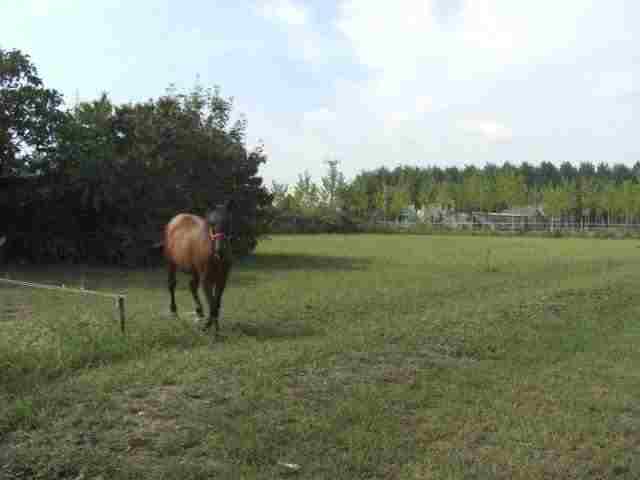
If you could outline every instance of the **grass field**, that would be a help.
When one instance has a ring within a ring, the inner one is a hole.
[[[107,479],[276,478],[501,479],[640,478],[640,252],[637,241],[382,235],[328,236],[277,236],[260,244],[255,260],[237,265],[223,301],[221,341],[199,333],[189,312],[194,311],[185,276],[179,278],[178,304],[180,319],[167,316],[169,299],[163,270],[133,271],[63,269],[12,271],[13,277],[78,285],[82,278],[87,288],[127,293],[128,334],[120,336],[113,301],[0,286],[0,478]]]

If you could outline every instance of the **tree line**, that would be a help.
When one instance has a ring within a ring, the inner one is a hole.
[[[213,205],[233,196],[241,213],[235,216],[236,250],[242,254],[255,248],[259,235],[268,230],[273,217],[285,213],[333,220],[338,217],[354,222],[396,218],[410,205],[418,209],[435,205],[458,212],[492,212],[525,205],[539,205],[548,216],[579,221],[619,223],[636,221],[640,216],[640,161],[632,167],[584,162],[576,167],[567,161],[558,167],[547,161],[535,166],[527,163],[443,168],[404,166],[363,171],[348,181],[340,170],[340,163],[334,159],[326,160],[327,171],[317,184],[308,172],[302,172],[294,186],[275,183],[267,190],[257,170],[267,159],[261,146],[250,150],[246,145],[246,119],[233,120],[233,99],[223,97],[219,89],[197,86],[185,94],[170,87],[164,96],[143,102],[116,104],[106,95],[65,108],[62,94],[45,86],[29,56],[18,50],[0,50],[0,236],[6,236],[9,256],[21,256],[36,261],[97,261],[107,263],[136,265],[150,261],[150,246],[158,241],[163,224],[179,211],[203,213]]]
[[[435,205],[448,210],[462,212],[500,212],[514,207],[529,206],[541,207],[547,217],[580,222],[627,223],[640,219],[640,161],[631,167],[621,164],[615,164],[582,162],[577,166],[565,161],[558,167],[547,161],[536,166],[526,163],[516,165],[506,162],[502,165],[488,164],[481,168],[473,166],[440,168],[436,166],[424,167],[400,166],[393,169],[383,168],[361,172],[349,182],[339,170],[338,160],[329,160],[327,173],[317,185],[307,171],[299,175],[297,183],[291,186],[274,182],[271,188],[276,206],[279,210],[312,215],[337,209],[361,221],[378,218],[390,220],[397,219],[403,210],[410,206],[420,209]]]
[[[137,265],[149,261],[150,246],[161,238],[162,226],[175,214],[182,211],[204,214],[206,210],[228,198],[234,198],[239,213],[234,216],[234,248],[241,253],[252,250],[267,222],[272,198],[257,171],[267,158],[261,146],[251,150],[245,144],[246,119],[233,120],[233,100],[222,96],[218,88],[209,89],[198,85],[187,93],[179,93],[171,86],[163,96],[143,102],[116,104],[105,93],[98,99],[78,103],[72,108],[63,108],[63,96],[54,89],[46,88],[29,56],[18,50],[0,50],[0,214],[3,220],[0,235],[6,234],[13,256],[22,256],[34,261],[92,261]]]

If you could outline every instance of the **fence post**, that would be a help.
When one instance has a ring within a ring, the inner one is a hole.
[[[120,326],[122,334],[126,333],[125,332],[125,308],[124,297],[120,295],[117,299],[117,301],[120,317]]]

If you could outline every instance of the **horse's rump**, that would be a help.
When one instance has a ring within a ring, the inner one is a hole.
[[[211,254],[211,244],[208,234],[208,226],[206,221],[202,218],[198,216],[190,214],[179,214],[170,221],[165,228],[164,245],[164,254],[167,260],[183,271],[192,272],[199,265],[206,264]]]

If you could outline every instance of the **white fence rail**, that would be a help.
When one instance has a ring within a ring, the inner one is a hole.
[[[117,294],[87,290],[82,288],[78,289],[65,287],[64,285],[60,286],[23,281],[6,278],[0,278],[0,283],[22,287],[61,291],[67,293],[83,294],[115,299],[116,308],[118,309],[120,318],[120,328],[122,333],[125,334],[125,301],[126,295],[121,294]]]
[[[618,223],[614,224],[590,223],[559,221],[553,222],[484,222],[462,221],[438,222],[409,222],[379,221],[375,224],[401,229],[410,229],[419,226],[431,227],[435,229],[452,230],[497,231],[528,232],[604,232],[609,231],[614,232],[640,232],[640,224],[636,223],[622,224]]]

